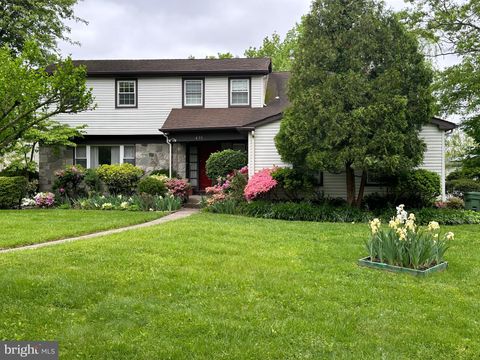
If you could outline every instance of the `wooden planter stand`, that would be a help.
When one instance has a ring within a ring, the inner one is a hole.
[[[443,271],[448,268],[448,262],[443,262],[425,270],[420,270],[402,267],[391,265],[385,263],[375,262],[370,260],[370,256],[359,260],[358,261],[358,265],[371,268],[399,273],[406,273],[411,275],[424,277],[433,273]]]

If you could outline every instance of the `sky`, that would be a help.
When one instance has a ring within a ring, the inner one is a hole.
[[[80,42],[81,46],[62,43],[60,47],[63,55],[70,55],[75,59],[129,59],[152,58],[185,58],[191,55],[200,58],[220,52],[230,52],[237,56],[243,56],[244,51],[251,46],[260,46],[263,38],[275,31],[282,36],[300,20],[302,15],[309,11],[311,0],[133,0],[82,0],[76,5],[75,14],[90,24],[70,22],[71,39]],[[404,6],[403,0],[386,0],[387,4],[397,10]]]

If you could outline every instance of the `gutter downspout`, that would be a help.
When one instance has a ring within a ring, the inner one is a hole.
[[[159,129],[160,134],[165,137],[166,141],[166,142],[169,146],[169,178],[172,178],[173,158],[173,149],[172,151],[173,143],[177,141],[176,140],[175,138],[172,138],[168,136],[168,133],[165,133]]]

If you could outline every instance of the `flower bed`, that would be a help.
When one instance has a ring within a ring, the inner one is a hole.
[[[360,265],[368,266],[393,271],[398,271],[398,269],[408,269],[407,272],[412,273],[430,272],[436,270],[442,270],[446,268],[447,264],[444,260],[444,255],[449,246],[449,242],[454,239],[454,234],[450,232],[443,235],[440,234],[440,227],[437,222],[431,221],[426,228],[419,228],[415,222],[416,219],[414,213],[408,214],[403,205],[400,205],[397,209],[397,216],[391,219],[388,224],[388,228],[383,228],[380,219],[377,218],[369,222],[371,233],[370,239],[366,243],[366,248],[370,257],[359,260]]]

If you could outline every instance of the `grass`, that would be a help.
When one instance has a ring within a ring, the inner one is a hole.
[[[291,222],[209,214],[198,214],[182,220],[150,228],[37,250],[0,255],[0,339],[35,340],[59,340],[60,358],[67,359],[410,359],[472,359],[480,357],[480,308],[479,225],[451,227],[457,236],[446,256],[450,266],[448,271],[423,278],[363,268],[356,265],[357,259],[366,255],[363,243],[368,231],[367,225]]]
[[[112,229],[144,222],[156,219],[166,214],[165,213],[153,212],[139,212],[88,210],[90,211],[78,210],[2,210],[0,213],[0,248],[9,248],[33,244],[92,233],[104,230]]]

